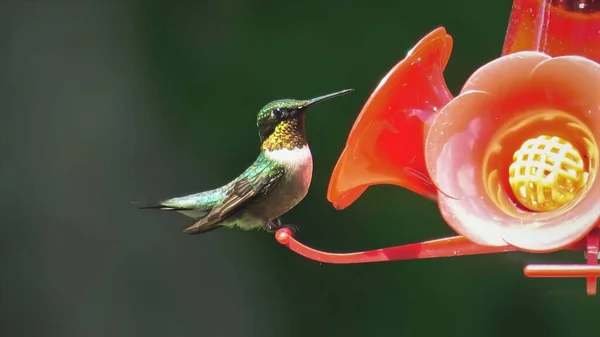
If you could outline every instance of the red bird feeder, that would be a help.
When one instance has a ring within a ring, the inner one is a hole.
[[[406,188],[438,203],[442,217],[460,236],[348,254],[327,253],[310,248],[296,241],[286,228],[276,233],[277,240],[299,254],[319,262],[343,264],[444,257],[522,251],[539,254],[563,250],[586,251],[587,264],[547,265],[528,265],[523,269],[527,277],[581,277],[587,279],[587,293],[594,296],[600,271],[598,256],[600,237],[600,69],[600,0],[514,0],[502,56],[482,66],[471,75],[457,96],[452,96],[442,75],[452,51],[452,39],[443,28],[437,28],[426,36],[383,78],[362,109],[348,137],[346,146],[333,172],[327,198],[338,210],[348,207],[371,185],[391,184]]]

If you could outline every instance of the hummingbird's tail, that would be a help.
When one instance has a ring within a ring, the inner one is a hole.
[[[163,201],[157,204],[143,205],[139,206],[138,209],[143,210],[151,210],[166,211],[177,212],[198,220],[206,216],[211,209],[210,207],[199,207],[199,205],[193,203],[183,198],[176,198]],[[141,204],[139,203],[133,203],[136,204]]]
[[[141,206],[137,209],[148,210],[173,211],[178,212],[194,219],[199,220],[205,217],[210,209],[198,209],[191,207],[180,206],[176,207],[161,204],[151,205]],[[209,232],[221,227],[218,223],[209,223],[199,226],[197,222],[196,224],[189,228],[186,229],[185,232],[191,234],[199,234]],[[138,204],[140,203],[132,202],[134,204]],[[193,230],[190,230],[191,227]]]
[[[143,202],[131,202],[131,204],[138,205],[140,205],[136,208],[141,209],[153,210],[172,211],[176,211],[177,209],[178,208],[170,206],[164,205],[160,204],[162,203],[155,204],[151,204]]]
[[[208,232],[220,227],[219,218],[217,217],[208,221],[202,221],[213,209],[216,206],[220,204],[223,199],[226,192],[225,187],[207,191],[185,196],[173,198],[148,205],[139,205],[139,209],[177,212],[199,221],[190,228],[186,229],[185,233],[195,234]]]
[[[169,211],[173,211],[192,210],[190,209],[183,209],[165,206],[158,204],[160,205],[156,205],[144,206],[138,207],[138,209],[149,209],[156,210]]]

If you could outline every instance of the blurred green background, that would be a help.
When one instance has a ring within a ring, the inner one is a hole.
[[[434,0],[381,2],[328,0],[280,1],[237,0],[152,2],[148,1],[20,1],[4,1],[0,7],[0,117],[2,235],[0,239],[0,336],[242,336],[246,337],[395,336],[580,336],[598,333],[599,297],[587,297],[583,280],[526,279],[521,268],[529,262],[583,261],[581,252],[546,255],[510,254],[344,266],[319,264],[289,252],[266,233],[219,230],[203,236],[187,236],[180,231],[193,222],[182,215],[138,211],[129,201],[152,201],[216,187],[233,178],[256,158],[258,147],[255,114],[269,100],[288,97],[307,98],[346,88],[356,89],[351,95],[318,106],[306,121],[315,163],[313,185],[306,199],[283,220],[303,226],[296,238],[313,247],[340,252],[369,249],[436,238],[453,234],[441,219],[435,204],[399,187],[382,186],[369,189],[355,204],[343,211],[335,211],[325,198],[330,175],[358,112],[381,78],[419,39],[437,26],[445,26],[456,42],[445,77],[454,94],[472,71],[500,54],[512,1]]]

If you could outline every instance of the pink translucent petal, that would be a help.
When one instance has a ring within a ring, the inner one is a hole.
[[[587,202],[579,202],[575,208],[571,210],[563,216],[558,216],[551,219],[531,220],[523,219],[521,222],[505,223],[501,235],[506,242],[522,250],[534,252],[538,253],[543,252],[549,252],[562,249],[581,239],[591,230],[596,226],[599,214],[600,205],[597,203],[600,198],[600,185],[597,178],[596,183],[591,192],[586,197]],[[589,208],[587,212],[581,213],[576,209]]]
[[[557,107],[574,115],[592,129],[592,133],[596,135],[600,135],[600,64],[585,58],[577,56],[565,56],[549,59],[537,65],[532,71],[530,81],[533,86],[543,87],[546,92],[546,98],[552,105]]]
[[[527,80],[532,69],[541,62],[550,58],[550,57],[542,53],[530,51],[526,51],[508,55],[494,60],[481,67],[472,74],[466,82],[461,92],[473,90],[495,93],[513,88],[513,86]]]
[[[461,94],[444,107],[436,117],[433,122],[426,141],[426,162],[430,175],[442,193],[437,196],[442,215],[448,224],[458,233],[479,244],[497,246],[506,244],[502,238],[499,228],[494,221],[494,214],[499,212],[494,203],[488,198],[482,198],[486,193],[482,184],[481,169],[481,160],[483,156],[485,137],[490,137],[489,127],[494,124],[493,116],[478,113],[489,110],[495,102],[489,94],[479,91],[472,91]]]
[[[459,234],[467,238],[471,241],[478,244],[488,246],[506,246],[509,244],[504,240],[502,228],[496,225],[485,212],[486,207],[479,207],[475,204],[467,204],[462,200],[454,199],[444,195],[440,195],[438,201],[441,213],[445,221]],[[479,213],[473,210],[481,210]]]

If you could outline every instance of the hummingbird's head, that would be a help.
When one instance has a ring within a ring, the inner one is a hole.
[[[318,97],[306,100],[284,99],[273,101],[264,106],[258,114],[257,119],[258,130],[263,149],[271,151],[286,148],[290,150],[303,147],[306,143],[305,129],[304,126],[305,113],[309,107],[316,103],[351,92],[354,89],[348,89]]]

